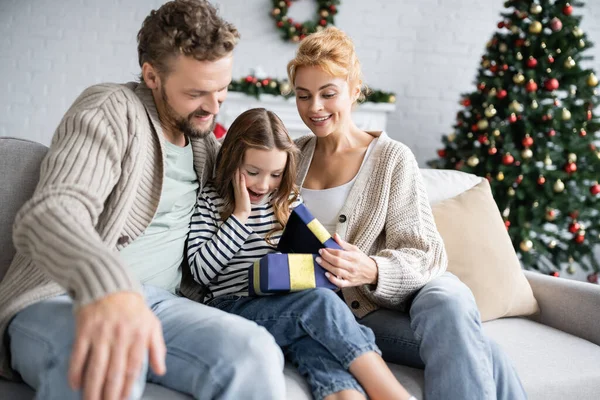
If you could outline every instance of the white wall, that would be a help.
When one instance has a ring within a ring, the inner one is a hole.
[[[335,24],[353,37],[364,68],[367,82],[371,87],[397,92],[397,111],[390,117],[388,128],[390,136],[404,142],[412,148],[421,164],[435,156],[435,149],[439,147],[441,134],[449,132],[454,121],[460,93],[472,90],[475,75],[485,44],[496,29],[505,0],[343,0]],[[0,136],[22,137],[48,144],[55,128],[68,107],[85,87],[103,81],[121,82],[133,80],[138,73],[135,36],[144,18],[151,9],[162,5],[162,0],[0,0]],[[237,51],[234,78],[246,75],[252,68],[259,67],[272,76],[284,78],[286,62],[294,55],[295,45],[281,41],[269,15],[271,0],[217,0],[223,15],[237,26],[243,37]],[[600,0],[588,0],[586,9],[576,11],[585,15],[581,28],[600,45]],[[297,20],[312,18],[316,2],[305,0],[294,4],[289,16]],[[594,66],[599,71],[600,46],[590,52],[595,57]]]

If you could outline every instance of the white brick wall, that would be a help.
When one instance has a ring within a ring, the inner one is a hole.
[[[368,83],[375,88],[394,91],[398,94],[397,111],[389,118],[388,131],[390,136],[404,142],[412,148],[421,164],[435,156],[435,149],[439,147],[441,134],[449,132],[457,110],[460,93],[473,90],[473,81],[485,44],[495,30],[504,0],[368,0],[343,0],[335,24],[354,38]],[[151,9],[160,6],[162,0],[0,0],[0,136],[22,137],[48,144],[55,128],[66,109],[86,86],[103,81],[121,82],[133,80],[138,73],[135,37],[143,19]],[[270,0],[218,0],[223,15],[237,25],[243,37],[238,49],[234,77],[244,76],[252,68],[260,66],[271,76],[285,77],[285,65],[293,55],[296,46],[281,41],[269,15]],[[595,56],[594,66],[600,73],[600,0],[587,0],[582,28],[598,46],[589,53]],[[295,4],[289,15],[296,20],[305,20],[313,15],[315,3],[305,0]]]

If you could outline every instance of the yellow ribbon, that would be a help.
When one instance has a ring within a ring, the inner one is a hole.
[[[264,295],[264,294],[260,289],[260,264],[259,260],[254,262],[253,279],[253,284],[254,290],[257,295]]]
[[[324,226],[315,218],[311,222],[307,224],[307,226],[310,230],[317,238],[321,243],[324,243],[331,238],[330,234]]]
[[[290,286],[291,292],[299,291],[316,287],[316,281],[314,267],[313,256],[310,254],[288,254],[288,261],[290,280]]]

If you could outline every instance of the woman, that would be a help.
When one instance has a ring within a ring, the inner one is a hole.
[[[313,134],[296,140],[301,152],[297,181],[306,205],[334,236],[345,251],[322,250],[318,261],[327,270],[330,281],[342,288],[342,296],[360,323],[370,327],[374,331],[384,359],[391,362],[425,368],[425,395],[426,399],[522,399],[526,396],[516,373],[505,355],[482,331],[480,317],[472,292],[457,278],[446,271],[447,261],[442,239],[437,231],[415,158],[407,147],[389,138],[385,132],[364,132],[353,123],[351,116],[353,106],[362,99],[362,74],[352,41],[337,28],[329,28],[303,39],[294,59],[288,64],[288,74],[295,91],[298,112]]]

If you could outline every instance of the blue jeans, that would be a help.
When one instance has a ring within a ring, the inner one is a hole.
[[[424,286],[416,295],[411,305],[409,315],[395,311],[380,309],[357,321],[372,328],[386,361],[418,368],[424,368],[425,396],[427,400],[445,399],[484,400],[490,399],[509,400],[526,399],[526,394],[518,377],[510,361],[497,344],[487,338],[482,330],[480,315],[473,296],[469,288],[451,273],[446,273]]]
[[[174,295],[165,290],[150,286],[144,286],[144,294],[148,305],[160,320],[167,349],[166,363],[167,373],[163,376],[156,376],[146,363],[134,387],[130,398],[137,399],[141,397],[146,381],[154,383],[191,395],[197,399],[285,399],[285,384],[283,372],[283,355],[270,334],[263,328],[250,321]],[[67,375],[75,330],[72,301],[68,296],[64,295],[34,304],[19,312],[9,325],[8,331],[13,368],[20,374],[24,381],[37,391],[37,398],[55,400],[78,399],[82,394],[71,390],[68,384]]]
[[[358,356],[371,351],[381,354],[375,343],[375,338],[371,330],[357,323],[352,313],[342,300],[330,289],[318,288],[281,296],[270,296],[254,298],[235,296],[222,296],[212,300],[209,304],[220,309],[249,319],[266,328],[273,336],[288,358],[308,381],[315,399],[319,400],[331,394],[344,390],[356,390],[364,394],[364,390],[348,370],[350,365]]]

